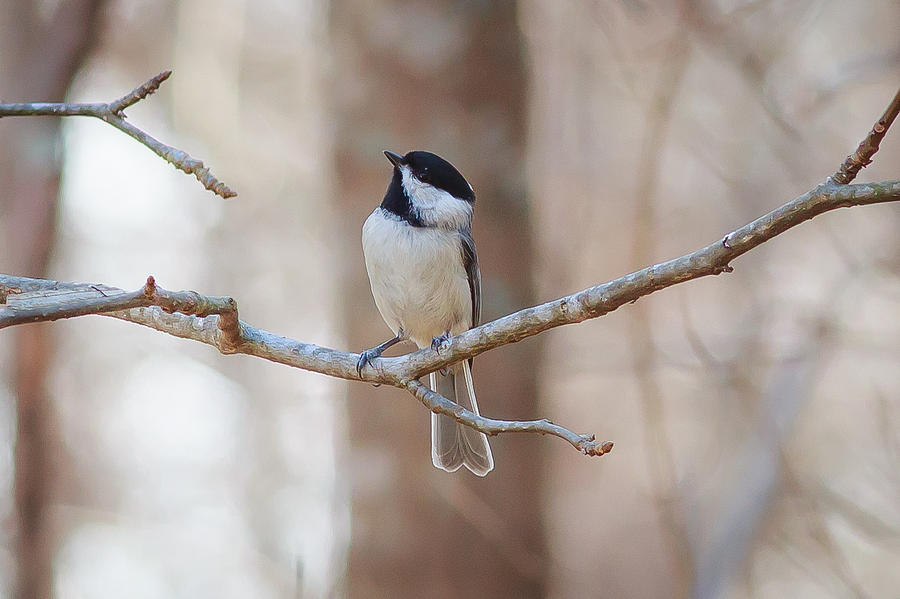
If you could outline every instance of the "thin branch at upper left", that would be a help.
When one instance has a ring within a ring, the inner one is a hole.
[[[238,194],[216,178],[202,162],[183,151],[160,142],[142,130],[125,120],[124,110],[155,92],[164,81],[173,73],[167,70],[153,77],[127,94],[109,103],[56,103],[40,102],[0,104],[0,118],[11,116],[90,116],[98,118],[122,131],[149,148],[166,161],[186,173],[194,175],[205,188],[224,198],[234,197]]]

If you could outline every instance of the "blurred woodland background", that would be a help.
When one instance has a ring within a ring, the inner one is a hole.
[[[473,370],[483,414],[510,419],[544,417],[617,443],[610,456],[586,459],[557,439],[512,434],[492,440],[497,468],[485,479],[434,470],[429,459],[428,413],[404,391],[338,381],[243,356],[232,357],[131,324],[93,317],[7,329],[0,336],[0,597],[625,597],[897,597],[900,578],[900,213],[893,203],[828,213],[739,258],[734,273],[671,288],[597,320],[559,329],[479,356]],[[815,186],[836,169],[876,120],[900,84],[900,5],[895,0],[463,1],[189,0],[6,0],[0,4],[0,101],[110,101],[167,67],[175,73],[157,94],[128,110],[131,123],[201,159],[241,195],[225,202],[121,133],[93,119],[14,118],[0,120],[0,272],[138,288],[150,273],[165,287],[236,297],[244,320],[280,334],[352,352],[389,337],[370,295],[361,252],[360,225],[384,194],[391,171],[380,150],[432,149],[457,165],[477,191],[475,231],[483,273],[486,321],[697,248]],[[900,131],[891,131],[861,181],[900,178]]]

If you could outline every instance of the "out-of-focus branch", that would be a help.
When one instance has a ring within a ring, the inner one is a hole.
[[[0,118],[12,116],[90,116],[98,118],[127,134],[149,148],[166,161],[186,173],[194,175],[207,189],[224,198],[235,197],[236,193],[210,173],[209,169],[200,160],[193,158],[185,152],[161,142],[125,120],[124,110],[155,92],[163,82],[171,75],[172,71],[164,71],[150,79],[124,96],[109,103],[47,103],[43,102],[0,104]]]

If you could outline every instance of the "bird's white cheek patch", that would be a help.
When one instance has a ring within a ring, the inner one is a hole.
[[[413,175],[408,166],[401,166],[402,181],[412,206],[417,212],[420,218],[426,225],[452,229],[459,229],[471,224],[473,211],[471,204],[429,184],[421,182]]]

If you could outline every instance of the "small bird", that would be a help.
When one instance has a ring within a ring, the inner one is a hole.
[[[384,320],[396,336],[360,354],[357,366],[358,373],[385,350],[400,341],[411,340],[420,348],[431,347],[439,352],[449,343],[449,339],[479,324],[481,312],[481,279],[475,245],[471,231],[475,196],[473,188],[452,164],[431,152],[413,151],[403,156],[385,150],[385,155],[393,166],[393,175],[382,202],[364,222],[362,240],[366,267],[376,305]],[[445,416],[432,413],[432,461],[436,467],[453,473],[463,465],[478,476],[484,476],[493,469],[493,458],[486,435]],[[429,388],[478,415],[471,370],[471,359],[429,375]]]

